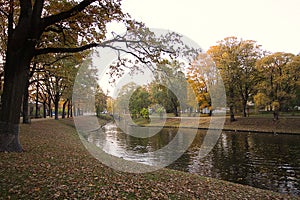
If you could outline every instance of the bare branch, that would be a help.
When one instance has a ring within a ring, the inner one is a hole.
[[[71,55],[65,55],[63,56],[58,58],[52,62],[48,63],[44,63],[44,66],[50,66],[61,60],[65,59],[69,57],[71,57]]]
[[[1,13],[7,17],[9,17],[9,14],[5,12],[5,11],[0,8],[0,13]]]
[[[63,28],[62,28],[58,26],[53,27],[55,26],[50,26],[46,28],[45,31],[46,32],[51,32],[49,31],[53,32],[58,33],[63,33]]]

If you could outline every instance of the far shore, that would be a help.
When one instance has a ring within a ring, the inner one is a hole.
[[[189,117],[185,116],[181,117],[177,117],[169,116],[165,119],[161,119],[157,116],[150,116],[150,120],[140,119],[134,120],[134,122],[129,119],[127,123],[130,125],[137,126],[166,127],[172,128],[176,127],[187,128],[191,128],[203,130],[212,129],[221,129],[224,131],[260,133],[281,134],[287,134],[300,135],[300,115],[295,115],[281,116],[278,120],[274,121],[271,115],[253,115],[252,116],[246,117],[236,116],[236,121],[230,123],[229,116],[225,116],[225,123],[220,123],[220,116],[213,116]],[[79,118],[85,118],[84,122],[85,126],[92,130],[97,129],[103,126],[107,123],[114,120],[113,118],[109,119],[107,117],[103,118],[98,118],[98,124],[93,120],[89,118],[94,116],[79,116]],[[33,121],[39,121],[44,119],[33,119]],[[120,119],[114,119],[117,121]]]
[[[220,128],[224,131],[247,132],[262,133],[285,134],[300,134],[300,116],[284,116],[275,121],[274,121],[272,117],[261,116],[257,116],[243,117],[237,116],[235,122],[230,122],[229,118],[227,115],[223,127],[219,124],[218,126],[214,125],[214,119],[218,118],[218,116],[207,117],[168,117],[165,121],[158,118],[152,118],[150,123],[144,120],[139,119],[135,121],[136,124],[131,125],[152,126],[162,127],[160,126],[168,127],[177,127],[179,126],[183,128],[196,128],[205,130],[209,129]]]

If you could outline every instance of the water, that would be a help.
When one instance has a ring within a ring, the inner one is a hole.
[[[206,131],[198,131],[198,132],[191,146],[181,157],[168,167],[173,169],[215,178],[274,191],[282,193],[287,193],[295,195],[300,195],[300,135],[275,135],[271,134],[223,132],[214,148],[206,157],[199,159],[198,154]],[[176,134],[177,129],[164,128],[157,134],[148,138],[141,138],[133,137],[124,133],[113,124],[108,124],[103,134],[95,133],[89,135],[87,140],[94,143],[108,153],[125,159],[147,164],[153,165],[163,159],[163,155],[157,157],[151,157],[152,154],[146,154],[144,153],[156,151],[166,145],[173,139]],[[187,133],[190,130],[186,129]]]

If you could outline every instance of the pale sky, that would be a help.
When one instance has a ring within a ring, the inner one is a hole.
[[[216,45],[218,41],[230,36],[235,36],[247,40],[255,40],[258,44],[262,45],[262,49],[272,52],[287,52],[296,54],[300,53],[300,0],[205,0],[187,0],[183,1],[179,0],[122,0],[123,12],[128,12],[135,20],[144,22],[149,28],[154,28],[165,29],[179,33],[196,42],[204,51],[208,50],[210,46]],[[113,87],[108,85],[108,77],[103,70],[102,71],[100,77],[104,91],[109,90],[111,95],[116,92],[118,87]],[[114,24],[109,26],[109,32],[112,31],[123,34],[125,30]],[[119,83],[126,83],[138,79],[138,77],[131,77],[125,76],[120,79],[126,79],[126,81],[120,81]],[[96,60],[97,65],[101,66],[108,65],[108,63],[102,63],[103,61]],[[111,56],[107,53],[104,53],[108,60]],[[141,79],[146,80],[146,78]]]
[[[235,36],[239,38],[254,40],[261,44],[263,49],[273,52],[282,51],[296,54],[300,53],[300,0],[206,0],[187,0],[183,1],[179,0],[123,0],[122,2],[124,11],[129,13],[135,20],[144,22],[149,28],[162,28],[177,32],[186,36],[198,43],[205,51],[211,46],[216,44],[216,42],[230,36]]]

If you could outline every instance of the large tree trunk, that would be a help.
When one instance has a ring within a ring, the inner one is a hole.
[[[53,117],[52,112],[52,108],[51,103],[52,101],[50,96],[49,94],[48,101],[48,106],[49,114],[48,115],[51,119]]]
[[[58,116],[59,102],[60,98],[58,94],[55,95],[54,103],[55,105],[54,104],[55,108],[55,120],[58,120]]]
[[[35,47],[37,40],[42,33],[40,23],[40,18],[42,10],[42,5],[43,1],[36,1],[36,9],[33,10],[31,1],[20,1],[20,16],[16,26],[14,28],[14,1],[10,1],[10,9],[8,17],[8,27],[7,31],[8,35],[7,44],[6,57],[4,69],[5,73],[4,80],[4,85],[2,97],[2,106],[0,116],[0,151],[17,152],[21,152],[22,148],[19,139],[19,124],[21,111],[22,99],[25,87],[29,77],[28,78],[30,64],[35,52]],[[34,12],[35,16],[31,16]]]
[[[0,115],[0,151],[15,152],[22,152],[22,147],[19,141],[19,127],[20,115],[21,111],[22,99],[28,78],[26,70],[28,68],[31,59],[28,54],[28,49],[23,48],[23,51],[13,52],[8,50],[6,63],[5,67],[4,88],[2,98],[2,107]]]
[[[52,51],[40,51],[38,54],[35,50],[35,47],[46,27],[47,27],[63,20],[71,17],[82,11],[84,9],[94,1],[83,1],[74,8],[59,14],[54,15],[41,21],[41,17],[44,6],[44,0],[35,1],[25,0],[19,1],[20,8],[19,13],[19,17],[13,15],[18,12],[14,10],[14,2],[16,1],[11,0],[9,11],[7,17],[8,26],[7,27],[7,45],[4,70],[5,71],[4,80],[4,87],[1,100],[2,102],[0,116],[0,151],[18,152],[23,151],[19,141],[19,124],[21,111],[22,97],[24,93],[25,85],[28,78],[29,69],[28,68],[32,59],[35,55],[49,53]],[[88,45],[83,48],[81,48],[77,51],[81,51],[92,47],[96,45]]]
[[[46,101],[43,101],[43,118],[46,118],[47,116],[46,103]]]
[[[73,105],[71,101],[70,106],[69,110],[70,108],[70,117],[73,117]]]
[[[28,124],[29,122],[29,107],[28,109],[29,103],[28,105],[29,94],[28,90],[29,84],[29,79],[27,79],[25,88],[24,91],[25,89],[23,96],[23,113],[22,111],[23,122],[24,124]]]
[[[37,77],[36,93],[36,97],[35,108],[35,118],[39,118],[39,95],[38,97],[39,93],[39,77]]]
[[[71,106],[71,102],[69,99],[67,107],[67,118],[70,118],[70,109],[72,109]]]

